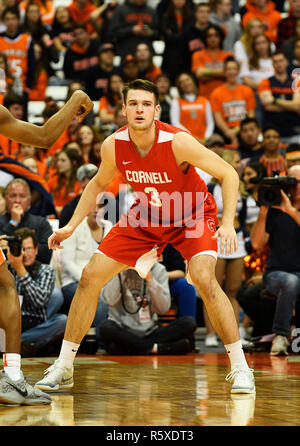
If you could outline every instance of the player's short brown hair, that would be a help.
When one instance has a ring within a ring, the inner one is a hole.
[[[155,100],[155,105],[157,105],[159,100],[159,91],[157,86],[153,82],[143,79],[136,79],[132,81],[131,81],[126,84],[125,85],[122,92],[123,96],[123,100],[125,104],[126,103],[127,95],[129,90],[141,90],[148,91],[154,94]]]

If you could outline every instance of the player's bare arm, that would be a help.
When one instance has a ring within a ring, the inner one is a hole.
[[[221,252],[224,252],[225,241],[226,243],[226,254],[232,253],[237,247],[236,233],[234,229],[234,218],[236,211],[239,183],[239,176],[232,166],[227,163],[220,157],[199,143],[197,140],[187,133],[180,132],[175,135],[173,142],[173,150],[178,166],[188,163],[205,171],[219,180],[222,187],[223,209],[222,224],[216,233],[214,237],[220,237],[221,241]]]
[[[38,126],[27,122],[15,119],[11,113],[4,107],[0,105],[0,131],[4,136],[24,144],[29,144],[38,147],[50,147],[64,131],[75,117],[81,122],[93,107],[93,104],[89,97],[83,91],[77,90],[71,97],[65,105],[42,126]]]
[[[62,241],[71,236],[75,229],[92,210],[95,206],[97,199],[100,199],[99,194],[103,193],[107,187],[111,182],[118,172],[115,161],[115,148],[114,135],[110,135],[103,143],[101,149],[101,163],[97,174],[89,182],[85,188],[80,199],[72,217],[67,225],[53,233],[48,240],[48,245],[50,249],[63,248],[59,245]]]

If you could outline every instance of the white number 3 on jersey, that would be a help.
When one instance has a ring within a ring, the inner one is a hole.
[[[159,197],[159,193],[157,189],[153,187],[146,187],[144,190],[146,194],[150,193],[151,194],[151,198],[149,201],[150,204],[157,207],[161,207],[162,205],[162,203]]]

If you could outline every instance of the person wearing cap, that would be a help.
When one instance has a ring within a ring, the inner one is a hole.
[[[77,169],[76,177],[80,184],[82,191],[97,172],[98,168],[93,164],[84,164]],[[73,214],[76,207],[79,201],[81,194],[80,193],[65,205],[62,210],[59,220],[59,228],[65,226],[68,222]]]
[[[91,38],[87,30],[86,24],[81,22],[75,22],[73,26],[72,35],[74,39],[73,43],[66,51],[64,59],[63,70],[65,79],[71,80],[75,79],[88,83],[87,72],[88,68],[98,63],[98,50],[100,42],[98,38]]]
[[[107,91],[108,81],[111,75],[116,74],[120,74],[120,69],[114,66],[115,47],[112,43],[107,42],[102,44],[99,48],[98,53],[98,63],[87,70],[86,77],[86,91],[92,100],[97,101],[101,99],[101,97],[105,95]]]

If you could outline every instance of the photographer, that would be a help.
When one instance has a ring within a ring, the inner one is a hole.
[[[299,255],[300,235],[300,166],[295,165],[288,170],[288,175],[297,179],[298,182],[296,187],[290,189],[291,193],[291,200],[281,189],[282,200],[280,205],[270,207],[266,206],[261,206],[258,218],[251,231],[251,240],[253,248],[258,251],[262,251],[267,242],[269,245],[269,251],[267,259],[266,268],[263,280],[264,286],[269,293],[276,296],[276,306],[272,330],[275,336],[272,343],[271,351],[271,355],[288,354],[287,350],[288,346],[288,338],[290,334],[290,325],[292,314],[296,304],[297,297],[300,292],[300,259]]]
[[[109,354],[171,354],[178,355],[187,353],[191,351],[191,345],[189,339],[193,336],[196,326],[194,318],[187,316],[178,318],[165,327],[157,324],[157,314],[165,314],[169,310],[171,301],[167,271],[163,265],[156,262],[145,279],[141,279],[139,275],[133,270],[129,269],[114,277],[102,290],[103,301],[109,305],[109,313],[108,320],[104,321],[100,329],[101,337]]]
[[[49,265],[43,264],[36,260],[38,252],[38,246],[35,231],[28,228],[22,228],[14,231],[13,236],[20,238],[13,243],[10,241],[7,256],[10,270],[15,280],[17,291],[21,301],[22,323],[21,349],[23,356],[33,356],[40,349],[58,338],[63,336],[67,317],[57,312],[62,304],[63,299],[58,293],[54,292],[55,272]]]

